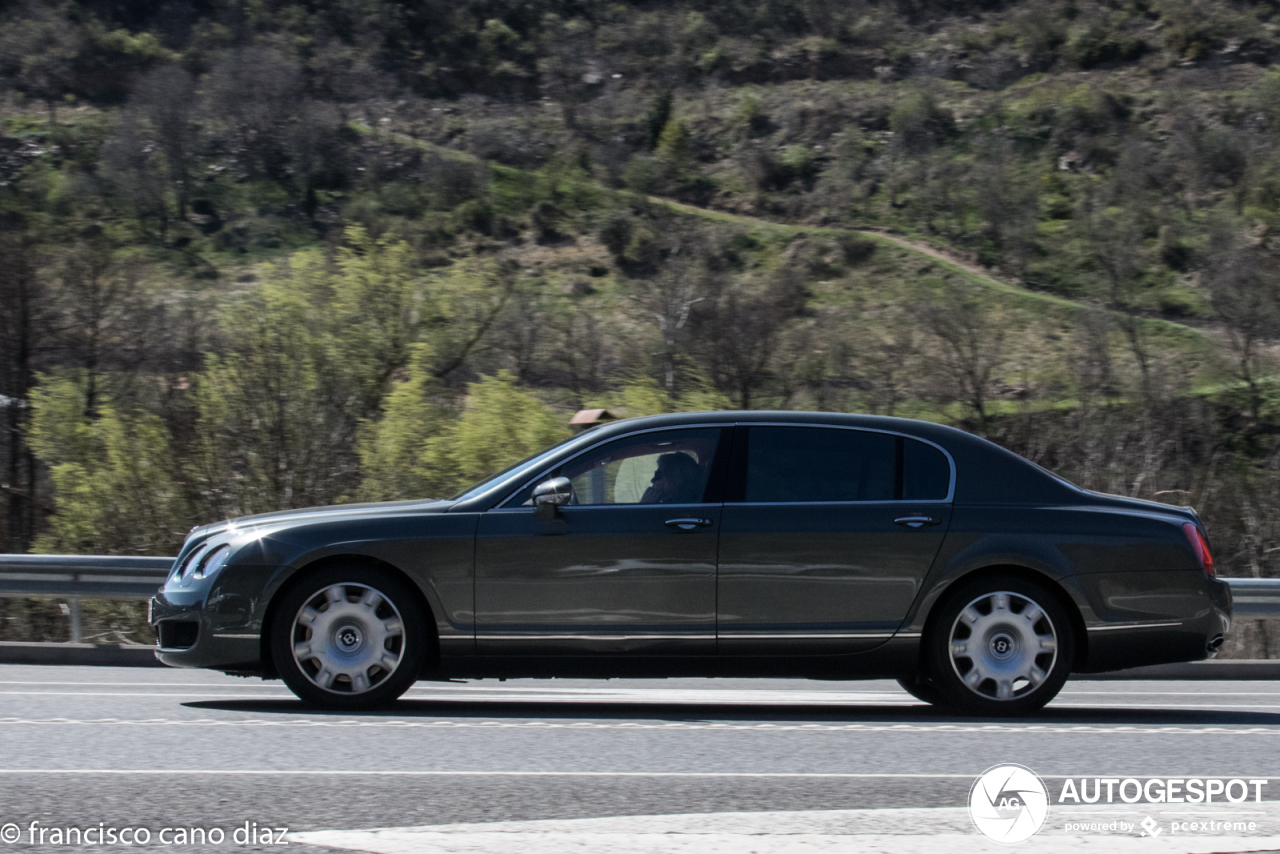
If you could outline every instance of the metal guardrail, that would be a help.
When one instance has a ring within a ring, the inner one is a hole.
[[[1238,620],[1245,619],[1280,619],[1280,579],[1242,578],[1225,578],[1231,587],[1233,603],[1233,617]]]
[[[33,596],[53,596],[68,599],[72,614],[72,641],[79,640],[78,598],[147,599],[164,583],[175,557],[161,557],[22,555],[0,555],[0,597]],[[1257,619],[1280,620],[1280,579],[1226,578],[1232,589],[1235,618],[1241,620]]]
[[[78,644],[82,638],[80,598],[147,599],[163,584],[176,558],[161,557],[35,555],[0,555],[0,597],[51,596],[67,599],[67,611],[70,618],[69,641]]]
[[[91,556],[0,554],[0,596],[47,596],[88,598],[143,599],[150,597],[165,580],[175,557]],[[1280,619],[1280,579],[1226,578],[1232,589],[1235,615],[1238,619]]]
[[[43,596],[126,599],[147,599],[164,583],[175,557],[24,555],[0,555],[0,596]]]

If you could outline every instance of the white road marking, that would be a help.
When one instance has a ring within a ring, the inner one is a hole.
[[[746,708],[815,706],[851,709],[860,706],[882,706],[906,708],[923,704],[904,695],[878,697],[867,695],[815,702],[810,700],[769,698],[765,699],[720,698],[709,700],[684,697],[616,697],[611,700],[601,698],[585,699],[579,702],[600,705],[609,702],[613,704],[652,705],[687,705],[692,709],[702,706],[740,706]],[[1049,707],[1054,710],[1091,709],[1142,711],[1206,711],[1219,713],[1231,710],[1280,710],[1280,704],[1221,703],[1221,697],[1206,697],[1204,703],[1088,703],[1054,702]],[[0,696],[117,697],[144,698],[198,698],[240,702],[294,700],[292,693],[283,690],[279,693],[265,696],[226,695],[213,692],[176,691],[172,692],[0,691]],[[487,695],[478,695],[448,699],[410,696],[403,699],[423,701],[439,699],[445,704],[457,702],[532,703],[570,706],[576,701],[566,698],[548,698],[537,695]]]
[[[525,729],[707,731],[772,733],[777,732],[848,732],[1052,734],[1201,735],[1280,735],[1280,727],[1236,726],[1042,724],[1026,723],[981,724],[929,723],[769,723],[503,720],[463,720],[441,719],[412,720],[372,718],[368,719],[294,719],[280,720],[261,718],[233,719],[173,719],[161,718],[139,719],[100,718],[94,719],[0,717],[0,726],[71,726],[309,728],[470,729]]]
[[[860,810],[689,814],[460,824],[365,830],[334,830],[291,833],[291,841],[378,854],[416,854],[423,851],[476,854],[551,854],[609,852],[613,854],[647,854],[656,850],[676,854],[797,854],[811,852],[881,852],[885,854],[933,854],[938,851],[1008,852],[1010,848],[978,835],[963,807]],[[1167,831],[1153,838],[1122,834],[1073,835],[1065,831],[1066,821],[1120,819],[1137,824],[1147,815],[1134,807],[1053,809],[1041,833],[1017,847],[1024,852],[1142,852],[1146,854],[1207,854],[1211,852],[1238,852],[1280,847],[1280,835],[1273,835],[1275,821],[1263,822],[1256,836],[1177,836]],[[1224,809],[1218,816],[1225,819],[1234,814]]]
[[[409,770],[263,769],[0,769],[0,775],[66,775],[153,776],[178,775],[239,776],[308,776],[331,777],[349,776],[424,777],[451,777],[466,776],[489,777],[632,777],[643,778],[805,778],[828,779],[975,779],[981,771],[967,774],[803,772],[680,772],[658,771],[597,771]]]
[[[258,689],[277,686],[265,686],[261,683],[249,683],[245,684],[229,683],[222,684],[210,682],[194,683],[183,683],[163,681],[141,682],[62,681],[22,680],[0,680],[0,685],[45,686],[56,687],[84,686],[95,687],[190,687],[240,689]]]
[[[781,688],[772,690],[724,688],[640,688],[636,689],[576,687],[572,688],[540,687],[533,689],[520,686],[478,686],[474,681],[463,684],[437,683],[419,683],[410,688],[410,693],[433,692],[463,695],[498,694],[505,696],[525,694],[637,695],[651,696],[657,693],[704,696],[725,697],[785,694],[789,697],[798,696],[796,692]],[[156,688],[197,688],[219,690],[287,690],[282,684],[266,681],[226,683],[208,682],[189,683],[161,680],[138,682],[96,681],[0,680],[0,685],[49,687]],[[1142,696],[1161,697],[1165,696],[1230,697],[1280,697],[1280,691],[1240,691],[1220,690],[1216,685],[1212,691],[1154,691],[1120,690],[1115,691],[1063,690],[1058,696]],[[906,692],[884,691],[877,688],[865,689],[851,686],[840,690],[803,692],[801,696],[815,696],[827,699],[838,698],[844,695],[861,697],[874,696],[902,696]]]
[[[211,692],[195,692],[185,691],[163,692],[99,692],[77,691],[71,692],[35,691],[0,691],[0,697],[7,696],[74,696],[97,697],[136,697],[140,698],[171,697],[209,697]],[[277,700],[290,698],[294,696],[287,691],[276,695],[256,697],[235,696],[235,701],[260,700]]]
[[[981,770],[968,773],[786,772],[597,771],[501,770],[392,770],[292,769],[24,769],[0,769],[0,775],[75,775],[142,776],[199,775],[210,776],[264,776],[339,777],[343,776],[394,777],[487,777],[702,778],[890,779],[959,779],[972,781],[982,774]],[[1205,774],[1171,774],[1159,775],[1125,774],[1124,777],[1143,780],[1205,777]],[[1041,774],[1042,779],[1064,779],[1075,775]],[[1280,780],[1280,777],[1250,775],[1250,779]],[[1280,802],[1263,802],[1270,806],[1280,806]]]
[[[1105,696],[1194,696],[1219,698],[1223,696],[1280,696],[1280,692],[1226,691],[1220,691],[1215,688],[1213,691],[1201,691],[1197,692],[1187,691],[1078,691],[1063,690],[1058,696],[1092,695]]]

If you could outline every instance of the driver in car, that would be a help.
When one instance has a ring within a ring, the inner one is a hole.
[[[662,455],[659,460],[649,488],[642,495],[640,503],[684,504],[699,503],[702,497],[702,470],[695,460],[685,453],[675,452]]]

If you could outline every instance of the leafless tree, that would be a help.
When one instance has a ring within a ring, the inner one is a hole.
[[[1004,329],[989,307],[979,302],[978,286],[946,279],[934,296],[921,300],[916,309],[922,325],[935,339],[939,351],[935,363],[939,376],[946,388],[942,396],[963,402],[972,412],[980,432],[986,436],[991,424],[990,401],[995,374],[1005,362]]]
[[[1119,327],[1140,370],[1143,395],[1151,394],[1151,364],[1142,305],[1142,280],[1147,267],[1149,253],[1144,246],[1144,227],[1133,207],[1116,207],[1102,208],[1103,200],[1087,195],[1083,199],[1076,219],[1081,235],[1094,259],[1097,276],[1105,290],[1107,307],[1111,310]],[[1127,192],[1125,185],[1139,185],[1141,178],[1123,174],[1126,170],[1135,171],[1140,169],[1136,162],[1139,153],[1131,151],[1117,167],[1118,179],[1111,190],[1117,197]],[[1141,192],[1141,186],[1129,186],[1133,192]]]
[[[910,317],[894,315],[887,317],[873,329],[862,323],[853,333],[856,365],[861,379],[870,386],[869,407],[872,413],[893,416],[901,402],[907,397],[915,383],[914,379],[918,370],[919,341],[916,326]]]
[[[194,81],[186,70],[176,65],[168,65],[151,72],[141,79],[133,97],[136,107],[147,119],[154,135],[164,151],[169,178],[176,194],[179,217],[185,219],[191,191],[190,166],[194,155],[195,133],[193,122],[197,104]]]
[[[206,87],[208,94],[205,105],[211,119],[223,126],[225,143],[250,175],[280,180],[286,178],[289,156],[290,128],[303,100],[303,81],[297,64],[272,48],[251,47],[228,52],[212,71]]]
[[[437,326],[436,344],[438,349],[438,359],[431,372],[434,377],[443,379],[462,367],[495,325],[515,292],[518,282],[519,268],[513,258],[500,258],[494,263],[486,266],[478,272],[480,287],[467,293],[454,307],[454,312],[446,323],[447,329]]]
[[[756,394],[767,375],[784,326],[803,309],[807,294],[801,275],[791,267],[785,267],[761,282],[739,276],[711,278],[708,282],[712,288],[694,316],[701,350],[720,388],[733,396],[741,409],[749,409]]]
[[[531,379],[547,326],[547,306],[544,291],[546,282],[540,279],[530,279],[517,285],[495,329],[494,347],[507,354],[513,364],[516,377],[527,384]]]
[[[630,297],[641,313],[655,324],[662,345],[658,354],[663,387],[669,392],[675,392],[677,385],[677,366],[691,331],[693,310],[712,295],[714,273],[708,270],[693,240],[676,241],[666,264],[653,276],[636,281]]]
[[[591,92],[601,89],[605,77],[600,62],[594,57],[593,36],[589,23],[581,18],[565,22],[554,20],[548,30],[552,50],[537,63],[542,87],[547,96],[560,104],[565,128],[574,134],[579,130],[578,108]]]
[[[38,467],[27,442],[29,395],[36,382],[36,370],[54,344],[55,311],[46,284],[39,274],[35,238],[22,224],[0,219],[0,387],[0,413],[3,417],[5,466],[2,485],[5,507],[5,549],[11,552],[26,552],[34,537],[40,513]]]
[[[23,12],[5,23],[4,31],[0,36],[0,49],[17,67],[17,83],[19,88],[45,103],[51,126],[57,123],[56,105],[70,89],[74,78],[76,56],[80,50],[80,35],[65,15],[61,5],[30,0],[23,4]]]
[[[1079,311],[1076,317],[1076,351],[1069,366],[1074,376],[1077,393],[1083,407],[1089,409],[1098,399],[1106,399],[1114,396],[1116,379],[1112,362],[1110,335],[1113,326],[1112,317],[1107,311],[1099,308],[1089,308]]]
[[[119,192],[132,206],[141,225],[153,219],[159,223],[160,240],[167,236],[168,218],[164,186],[156,156],[157,144],[150,136],[136,111],[125,110],[113,136],[104,143],[102,158]]]
[[[1205,273],[1214,310],[1226,330],[1237,374],[1247,389],[1250,413],[1256,425],[1260,420],[1263,395],[1260,380],[1263,373],[1261,362],[1264,343],[1280,335],[1280,266],[1261,244],[1247,240],[1228,223],[1219,223],[1211,235],[1212,249]]]
[[[124,379],[145,357],[150,317],[141,281],[141,270],[136,262],[120,262],[114,258],[110,246],[100,237],[85,241],[70,250],[61,268],[59,301],[65,320],[65,346],[72,355],[73,362],[84,371],[85,415],[90,418],[96,417],[100,402],[104,372],[109,368],[117,378]]]
[[[555,337],[553,359],[562,366],[568,375],[570,387],[581,407],[585,393],[598,390],[601,386],[609,351],[603,326],[591,312],[576,307],[550,318],[549,325]]]
[[[1029,260],[1033,241],[1038,203],[1038,193],[1034,181],[1025,179],[1017,171],[1017,160],[1011,141],[1004,137],[996,137],[988,140],[985,154],[975,171],[978,202],[983,218],[985,235],[997,251],[1012,260],[1015,271],[1020,275],[1024,274]]]

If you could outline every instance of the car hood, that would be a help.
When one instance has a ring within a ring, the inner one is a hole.
[[[455,502],[432,499],[416,499],[410,500],[348,504],[303,508],[236,517],[227,520],[198,527],[192,530],[189,538],[209,536],[230,528],[257,528],[266,526],[275,527],[292,524],[408,513],[439,513],[448,510]]]

